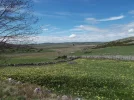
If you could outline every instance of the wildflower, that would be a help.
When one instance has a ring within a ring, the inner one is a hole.
[[[57,100],[60,100],[60,96],[57,96]]]
[[[34,93],[38,93],[37,94],[41,92],[41,89],[39,88],[35,88]]]
[[[15,82],[12,78],[8,78],[7,81],[10,83],[14,83]]]
[[[65,95],[63,95],[61,99],[62,100],[69,100],[69,98]]]
[[[19,81],[15,84],[18,85],[22,83]]]
[[[80,98],[76,98],[75,100],[82,100]]]
[[[130,68],[134,67],[132,66],[131,64]]]
[[[51,96],[52,98],[56,98],[57,96],[57,95],[52,93]]]

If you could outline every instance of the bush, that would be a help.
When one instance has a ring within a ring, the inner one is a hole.
[[[58,60],[63,59],[67,59],[67,55],[62,55],[64,56],[59,56],[55,59]]]

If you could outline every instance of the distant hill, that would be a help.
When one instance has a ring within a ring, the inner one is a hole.
[[[77,45],[94,45],[103,43],[105,42],[64,42],[62,43],[46,43],[34,44],[30,44],[33,45],[65,45],[63,44],[68,45],[74,44]]]
[[[116,46],[125,46],[134,45],[134,37],[127,37],[129,38],[125,38],[117,40],[104,43],[100,44],[99,44],[95,47],[93,48],[102,48]]]
[[[117,40],[115,41],[125,42],[130,41],[131,44],[131,42],[134,43],[134,37],[128,37],[126,38],[125,38]]]
[[[12,44],[8,43],[0,42],[0,53],[10,53],[17,52],[15,53],[20,52],[31,52],[38,51],[38,49],[32,47],[32,46],[24,44],[23,45],[17,44]]]

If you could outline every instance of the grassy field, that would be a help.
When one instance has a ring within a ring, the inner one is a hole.
[[[53,61],[56,57],[64,55],[74,55],[78,56],[85,55],[134,55],[134,47],[133,45],[129,46],[117,46],[102,48],[95,49],[91,49],[92,45],[75,45],[75,46],[67,44],[68,45],[62,45],[64,44],[58,45],[53,45],[55,44],[51,45],[43,46],[45,45],[40,45],[34,46],[40,50],[41,49],[43,50],[39,52],[30,52],[24,53],[26,52],[18,53],[19,52],[4,54],[3,55],[6,59],[7,60],[3,59],[5,60],[0,60],[0,64],[6,63],[7,64],[11,64],[28,63],[33,63],[46,62]],[[84,48],[89,48],[87,49],[82,49]]]
[[[11,77],[15,79],[16,80],[23,82],[29,82],[33,84],[37,84],[43,86],[44,86],[51,90],[58,95],[71,95],[75,97],[79,97],[88,100],[123,100],[121,99],[128,100],[133,100],[134,98],[134,62],[130,62],[109,60],[99,60],[79,59],[74,61],[65,63],[52,65],[31,67],[26,66],[24,67],[1,67],[0,70],[0,78],[4,79],[7,78]],[[45,62],[54,61],[58,56],[69,55],[75,55],[79,56],[84,55],[134,55],[134,47],[133,45],[129,46],[115,46],[103,48],[93,49],[90,48],[94,45],[82,44],[74,44],[76,45],[68,44],[50,44],[46,45],[42,44],[43,45],[34,45],[34,49],[31,50],[27,52],[24,51],[26,50],[21,50],[21,52],[17,51],[18,52],[2,54],[0,60],[0,64],[11,64],[30,63],[34,63]],[[2,93],[1,89],[0,93]]]
[[[35,63],[42,62],[53,61],[56,57],[56,55],[59,55],[55,53],[57,52],[45,52],[43,53],[22,53],[14,54],[10,54],[2,55],[6,58],[5,59],[0,61],[1,65],[3,63],[9,64],[13,64],[26,63]]]
[[[85,45],[79,44],[75,44],[74,46],[71,44],[66,44],[62,43],[64,44],[54,44],[42,45],[44,44],[40,45],[34,45],[33,48],[35,48],[29,51],[28,52],[23,50],[10,53],[4,53],[2,56],[1,54],[2,58],[2,59],[0,59],[0,64],[6,63],[7,64],[12,64],[27,63],[32,63],[47,62],[52,61],[59,56],[68,55],[73,52],[79,51],[86,47],[89,47],[93,45],[83,44]],[[5,58],[4,60],[3,57]]]
[[[134,45],[130,45],[132,46],[116,46],[103,48],[93,49],[89,49],[76,52],[74,55],[134,55]]]
[[[48,66],[32,67],[6,67],[0,68],[0,77],[3,78],[7,78],[11,77],[22,82],[28,82],[35,83],[40,85],[45,86],[52,90],[58,94],[69,94],[89,100],[133,100],[134,98],[134,62],[115,61],[113,60],[93,60],[83,59],[79,59],[72,62],[65,63]]]

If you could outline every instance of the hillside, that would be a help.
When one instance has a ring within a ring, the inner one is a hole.
[[[72,54],[77,56],[86,55],[134,55],[134,37],[129,37],[127,38],[121,39],[113,41],[100,44],[98,44],[98,45],[91,48],[84,48],[83,50],[75,52],[75,54]]]
[[[100,44],[98,44],[95,48],[94,46],[95,50],[97,48],[102,48],[116,46],[125,46],[134,45],[134,37],[127,37],[129,38],[125,38],[113,41],[108,42]]]

